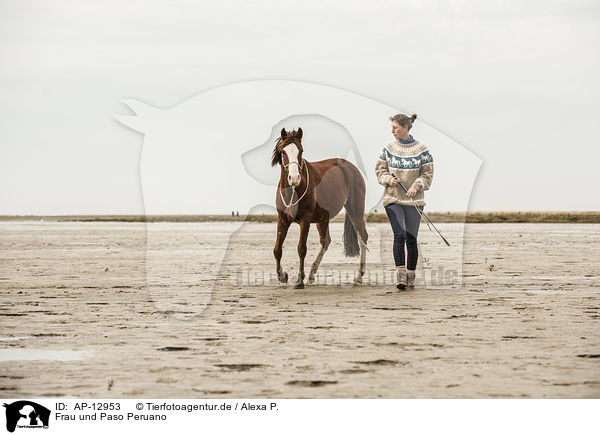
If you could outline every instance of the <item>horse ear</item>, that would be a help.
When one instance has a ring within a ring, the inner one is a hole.
[[[299,126],[298,130],[297,135],[299,139],[302,139],[303,132],[301,128]]]
[[[286,132],[285,128],[282,128],[281,133],[281,137],[282,139],[286,137],[287,136],[287,132]]]

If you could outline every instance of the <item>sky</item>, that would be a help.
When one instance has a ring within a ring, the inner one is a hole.
[[[274,144],[284,128],[288,131],[302,127],[302,158],[312,162],[330,158],[344,158],[355,164],[362,174],[366,184],[365,206],[367,211],[382,210],[383,188],[377,181],[374,170],[383,147],[390,142],[389,114],[398,110],[380,102],[332,87],[288,80],[253,80],[219,87],[202,93],[170,109],[160,109],[132,99],[122,101],[136,114],[115,116],[119,121],[144,135],[140,172],[145,209],[148,214],[190,214],[201,208],[223,212],[235,210],[241,213],[275,213],[274,198],[282,167],[270,167]],[[444,188],[429,190],[427,202],[440,209],[466,210],[481,159],[451,139],[420,121],[414,132],[425,143],[436,144],[432,150],[436,164],[436,184]],[[319,183],[332,183],[331,174],[325,175]],[[327,209],[328,204],[318,204]],[[235,119],[235,131],[231,130]]]
[[[599,210],[599,149],[600,3],[592,1],[458,1],[446,2],[422,1],[323,2],[245,1],[202,2],[184,1],[0,1],[0,214],[124,214],[145,212],[140,167],[145,136],[119,123],[112,115],[132,113],[122,100],[134,99],[161,109],[175,108],[211,89],[248,80],[286,80],[318,84],[346,91],[419,116],[413,132],[419,140],[419,122],[462,145],[482,161],[468,204],[469,210]],[[431,198],[444,196],[450,188],[434,178]],[[430,210],[454,209],[451,204],[430,202]],[[196,213],[223,212],[198,205]],[[231,120],[231,136],[236,137],[236,121]],[[427,143],[432,151],[441,144]],[[451,161],[443,170],[452,171]]]

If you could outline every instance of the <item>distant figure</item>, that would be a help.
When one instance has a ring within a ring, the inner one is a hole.
[[[236,211],[236,217],[239,217],[239,211]]]
[[[232,218],[233,217],[234,217],[235,214],[233,210],[231,213]]]
[[[408,116],[403,114],[399,114],[390,118],[394,140],[385,146],[376,165],[376,174],[379,183],[385,186],[383,205],[392,227],[394,236],[393,253],[395,263],[397,270],[396,283],[397,289],[413,288],[418,255],[417,237],[423,208],[425,206],[424,193],[431,186],[433,175],[433,159],[426,146],[408,134],[417,115]]]

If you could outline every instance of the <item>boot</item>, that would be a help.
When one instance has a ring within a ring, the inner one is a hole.
[[[407,288],[411,288],[411,289],[415,287],[414,285],[415,281],[415,270],[407,270],[406,277],[406,284]]]
[[[401,290],[406,289],[407,273],[405,266],[397,266],[396,281],[396,287]]]

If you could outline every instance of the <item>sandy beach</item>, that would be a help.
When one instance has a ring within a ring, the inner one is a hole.
[[[0,222],[0,325],[0,393],[3,397],[226,398],[600,398],[600,268],[600,224],[467,224],[463,239],[462,224],[437,224],[453,246],[449,249],[422,225],[418,288],[399,293],[388,279],[392,271],[391,230],[384,223],[370,224],[369,276],[364,286],[352,287],[350,274],[356,267],[356,259],[346,259],[341,252],[342,223],[332,223],[332,244],[323,261],[318,282],[299,291],[272,281],[275,223],[191,223],[17,222]],[[283,262],[292,283],[296,276],[298,227],[293,225],[285,245]],[[310,228],[308,266],[318,251],[317,230]]]

